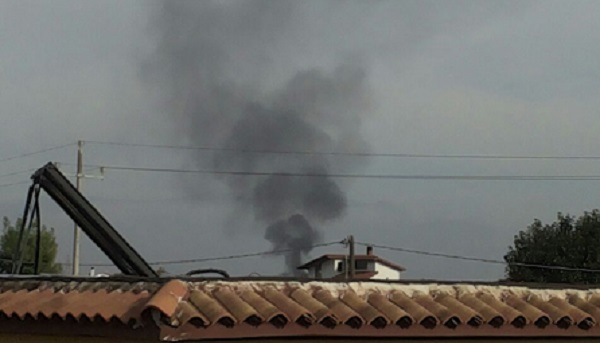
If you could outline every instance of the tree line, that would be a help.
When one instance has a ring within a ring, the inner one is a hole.
[[[18,241],[20,228],[22,224],[22,219],[18,218],[14,224],[7,217],[3,217],[3,230],[0,239],[0,273],[11,273],[12,269],[12,261]],[[48,228],[42,224],[40,232],[40,262],[39,271],[43,274],[58,274],[62,272],[62,265],[56,262],[58,250],[58,245],[56,240],[54,228]],[[23,236],[24,242],[24,249],[22,274],[33,274],[33,264],[35,256],[36,236],[37,223],[34,223],[29,233]]]
[[[581,216],[577,217],[567,214],[558,213],[556,221],[545,225],[537,219],[529,226],[514,236],[514,240],[504,258],[507,263],[506,274],[508,280],[520,282],[563,283],[596,284],[600,282],[600,210],[594,210],[590,212],[584,212]],[[520,264],[528,264],[552,267],[550,268],[538,268],[518,265]],[[550,269],[558,266],[576,270],[570,270]]]

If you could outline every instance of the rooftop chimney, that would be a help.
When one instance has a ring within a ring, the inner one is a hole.
[[[373,254],[373,247],[371,246],[367,246],[366,250],[366,254],[369,256],[372,256]]]

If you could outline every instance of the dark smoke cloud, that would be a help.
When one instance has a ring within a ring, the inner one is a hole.
[[[320,234],[306,219],[302,214],[295,214],[286,219],[279,220],[267,227],[264,238],[273,243],[273,247],[275,251],[287,250],[291,249],[293,251],[284,253],[286,265],[289,271],[295,271],[298,266],[302,263],[301,258],[303,253],[308,253],[312,248],[313,242],[320,240]]]
[[[288,79],[274,88],[265,76],[252,73],[272,58],[268,53],[279,47],[295,43],[287,38],[302,15],[301,2],[277,1],[211,2],[171,2],[164,2],[156,21],[157,46],[156,53],[144,66],[144,74],[150,83],[158,86],[164,100],[165,111],[171,113],[194,144],[236,149],[217,153],[210,159],[197,157],[197,165],[221,170],[274,172],[271,176],[261,178],[240,176],[224,178],[236,202],[236,209],[251,209],[256,221],[266,226],[265,239],[271,242],[275,250],[292,249],[292,253],[286,255],[287,270],[293,274],[301,259],[322,236],[315,226],[323,226],[343,215],[346,208],[346,198],[341,186],[328,176],[332,165],[348,168],[356,167],[356,163],[335,161],[325,155],[311,154],[270,154],[254,153],[242,150],[295,151],[368,151],[367,146],[360,134],[361,117],[368,105],[366,74],[361,64],[346,60],[328,72],[314,67],[306,70],[287,70]],[[317,174],[317,177],[286,176],[285,173]]]

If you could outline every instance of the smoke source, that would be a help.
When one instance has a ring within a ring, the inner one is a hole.
[[[287,273],[295,275],[303,254],[307,254],[322,236],[318,228],[342,216],[346,208],[346,198],[341,186],[328,176],[332,165],[343,167],[345,172],[359,164],[355,161],[334,161],[332,155],[258,153],[249,151],[301,151],[305,152],[368,151],[367,146],[360,134],[360,117],[367,107],[366,76],[361,64],[344,62],[328,71],[315,68],[298,69],[285,63],[287,57],[275,52],[289,50],[303,33],[305,14],[303,2],[275,1],[213,2],[208,1],[184,2],[163,2],[156,21],[157,50],[142,70],[149,82],[158,86],[164,101],[165,110],[170,113],[194,144],[229,148],[214,154],[210,162],[198,156],[197,165],[226,171],[273,172],[269,177],[229,176],[224,178],[235,200],[231,207],[251,210],[256,221],[266,227],[264,236],[272,245],[274,250],[292,250],[285,254]],[[286,66],[275,76],[269,69],[272,64]],[[315,174],[319,176],[300,176],[296,174]],[[290,172],[297,176],[284,175]]]

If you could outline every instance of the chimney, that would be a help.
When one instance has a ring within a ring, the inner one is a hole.
[[[366,250],[366,254],[369,256],[372,256],[373,254],[373,247],[371,246],[367,246]]]

